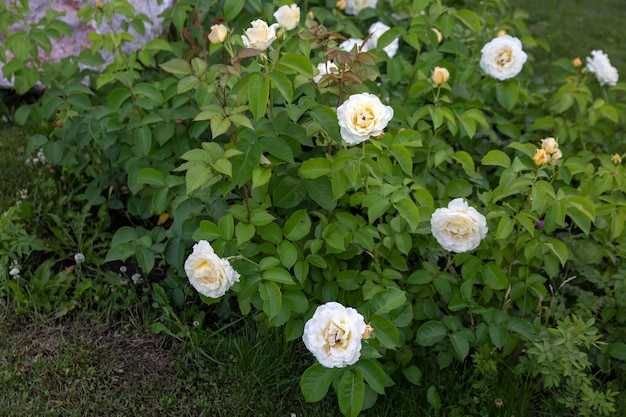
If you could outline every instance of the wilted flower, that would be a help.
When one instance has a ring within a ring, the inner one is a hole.
[[[540,166],[546,164],[551,161],[550,160],[550,155],[543,149],[537,149],[535,154],[533,158],[534,162],[537,166]]]
[[[581,66],[582,65],[582,61],[581,61],[580,57],[575,57],[572,61],[572,65],[577,68]]]
[[[431,218],[431,232],[441,246],[446,250],[458,253],[466,252],[474,249],[478,247],[482,239],[486,236],[488,229],[486,222],[486,218],[461,198],[453,199],[449,204],[447,208],[440,208],[436,209]]]
[[[330,61],[326,61],[325,63],[321,63],[317,65],[317,67],[318,75],[314,76],[312,80],[316,83],[319,83],[322,78],[326,75],[330,74],[334,71],[338,71],[338,68],[336,64]]]
[[[276,20],[280,26],[286,30],[290,30],[295,28],[298,24],[300,20],[300,8],[295,4],[291,4],[290,6],[286,5],[281,6],[273,15]]]
[[[391,29],[390,27],[385,24],[381,22],[376,22],[370,26],[368,31],[371,35],[368,41],[369,46],[368,49],[376,48],[379,38],[386,32]],[[399,39],[397,38],[383,48],[383,49],[390,58],[396,55],[399,45]]]
[[[431,77],[433,82],[438,85],[440,85],[446,82],[447,82],[450,77],[450,73],[449,72],[446,68],[440,67],[435,67],[433,71],[432,77]]]
[[[615,153],[611,158],[611,162],[612,160],[613,164],[618,165],[622,163],[622,158],[619,154]]]
[[[371,8],[375,8],[377,4],[377,0],[345,0],[345,13],[351,15],[356,15],[362,10],[369,7]]]
[[[211,43],[218,44],[223,43],[226,38],[228,32],[228,28],[223,24],[218,24],[211,26],[211,31],[208,36],[208,38]]]
[[[443,36],[439,29],[433,27],[433,28],[430,29],[436,34],[437,38],[437,42],[440,43],[442,42],[443,38]]]
[[[337,108],[337,115],[339,123],[341,136],[348,144],[357,144],[369,139],[372,136],[377,136],[381,134],[389,122],[393,117],[394,112],[392,107],[384,105],[377,96],[367,93],[351,95],[342,105]]]
[[[76,264],[80,264],[85,261],[85,256],[84,254],[79,252],[74,255],[74,260]]]
[[[507,35],[503,35],[492,40],[483,47],[481,51],[482,54],[480,62],[480,66],[487,75],[500,80],[505,80],[516,76],[522,69],[527,57],[526,53],[522,49],[522,45],[520,39]]]
[[[248,28],[242,36],[242,41],[247,48],[252,48],[261,51],[265,51],[276,38],[276,31],[280,26],[277,22],[269,26],[262,19],[258,19],[251,22],[251,28]]]
[[[329,368],[335,367],[340,368],[356,363],[360,359],[361,343],[362,337],[366,330],[366,324],[363,316],[353,308],[344,306],[336,302],[330,302],[318,306],[314,314],[305,324],[302,338],[306,347],[315,357],[322,366]]]
[[[193,246],[193,252],[188,257],[184,264],[184,268],[188,278],[193,287],[199,292],[204,295],[211,298],[218,298],[224,295],[225,293],[234,283],[239,281],[240,275],[233,269],[228,260],[218,257],[209,242],[202,240]]]
[[[588,70],[592,73],[594,73],[600,85],[615,86],[619,79],[619,75],[617,69],[612,66],[608,57],[602,50],[593,50],[591,53],[592,57],[587,57],[586,60]]]

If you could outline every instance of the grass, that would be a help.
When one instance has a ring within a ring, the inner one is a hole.
[[[313,359],[299,342],[285,343],[280,333],[259,327],[254,321],[246,320],[220,332],[194,329],[190,339],[179,341],[168,336],[150,333],[149,325],[155,318],[144,310],[129,310],[122,315],[114,308],[98,312],[78,311],[61,320],[52,320],[43,315],[15,316],[7,306],[0,308],[0,416],[34,416],[280,416],[327,417],[341,415],[333,395],[316,404],[305,404],[298,386],[300,376]],[[372,417],[407,415],[437,416],[427,401],[427,390],[432,385],[441,397],[442,409],[439,416],[567,416],[562,407],[549,401],[533,390],[534,382],[515,376],[510,369],[498,370],[498,375],[475,375],[472,367],[463,364],[441,371],[433,364],[418,364],[423,372],[422,385],[416,386],[401,382],[387,389],[387,396],[361,415]],[[563,57],[587,57],[592,49],[603,49],[621,73],[626,74],[626,55],[621,48],[618,29],[626,16],[621,0],[510,0],[511,5],[529,12],[529,25],[533,36],[547,38],[551,46],[549,53],[536,48],[532,53],[551,62]],[[33,130],[5,123],[0,126],[0,209],[11,203],[19,191],[29,183],[33,171],[24,165],[26,140]],[[625,396],[620,401],[621,413],[626,409]]]

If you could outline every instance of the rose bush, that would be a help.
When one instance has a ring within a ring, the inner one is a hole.
[[[47,161],[86,181],[83,200],[133,220],[114,234],[106,261],[134,259],[143,271],[164,270],[165,279],[149,284],[160,304],[177,310],[183,323],[165,321],[178,336],[214,303],[230,314],[254,315],[256,320],[284,329],[285,341],[311,346],[318,363],[308,356],[300,387],[307,402],[321,400],[332,386],[344,415],[356,415],[400,380],[429,386],[435,409],[438,385],[422,371],[462,365],[480,374],[485,393],[494,389],[493,369],[514,369],[548,396],[573,409],[604,415],[615,399],[596,376],[605,371],[607,380],[624,357],[624,244],[626,169],[611,155],[624,153],[617,138],[624,136],[623,84],[600,86],[568,57],[558,63],[555,77],[537,74],[522,45],[530,52],[544,43],[533,38],[522,21],[507,12],[505,1],[486,2],[481,14],[457,1],[454,6],[428,0],[388,2],[346,1],[343,11],[312,0],[292,30],[271,22],[280,4],[242,1],[214,2],[207,9],[185,15],[189,3],[181,2],[168,18],[178,40],[155,42],[130,56],[121,56],[100,75],[69,60],[55,73],[41,75],[49,87],[38,104],[21,108],[16,119],[32,118],[42,125],[42,132],[30,139],[32,149],[43,148]],[[231,31],[220,44],[207,38],[217,18]],[[371,49],[365,39],[377,21],[390,24]],[[21,56],[12,66],[17,77],[34,77]],[[82,64],[97,61],[96,47],[77,59]],[[582,364],[572,379],[560,362]],[[361,343],[364,322],[374,329],[368,343]],[[86,9],[85,17],[111,12]],[[516,35],[493,38],[503,28]],[[89,88],[81,83],[87,74],[95,81]],[[395,55],[384,50],[398,39]],[[198,297],[190,281],[210,298]],[[543,351],[560,351],[557,361]],[[25,46],[14,35],[9,45]],[[18,54],[34,50],[28,43]],[[315,317],[316,306],[327,306]]]

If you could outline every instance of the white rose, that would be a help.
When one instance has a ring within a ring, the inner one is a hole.
[[[467,203],[462,198],[458,198],[451,201],[447,208],[440,208],[436,209],[431,218],[431,231],[433,235],[442,247],[449,251],[459,253],[470,251],[478,247],[481,241],[486,235],[488,231],[485,217],[472,207],[469,207]]]
[[[379,38],[387,31],[392,28],[381,22],[376,22],[370,26],[368,33],[372,35],[368,41],[369,45],[369,49],[376,48]],[[397,38],[390,43],[383,48],[383,49],[387,54],[390,58],[396,54],[399,47],[399,39]]]
[[[371,8],[375,8],[377,4],[377,0],[347,0],[345,7],[345,13],[350,15],[354,15],[356,16],[359,12],[365,8],[369,7]]]
[[[594,73],[600,85],[615,86],[619,79],[619,75],[617,69],[611,65],[609,58],[602,50],[593,50],[591,53],[592,57],[587,57],[586,60],[588,70],[592,73]]]
[[[384,105],[377,96],[367,93],[363,93],[350,96],[342,105],[337,108],[337,114],[342,138],[349,144],[357,144],[369,139],[372,136],[377,136],[381,134],[394,114],[392,107]]]
[[[295,3],[290,6],[286,5],[281,6],[273,15],[276,20],[280,26],[286,30],[290,30],[295,28],[299,24],[300,18],[300,9]]]
[[[223,43],[226,38],[228,31],[227,27],[222,24],[218,24],[211,26],[211,31],[208,36],[208,38],[211,43],[218,44]]]
[[[333,71],[338,72],[338,68],[336,64],[330,61],[326,61],[328,62],[318,64],[317,67],[318,75],[314,76],[312,80],[316,83],[319,83],[322,78],[326,75],[331,74]]]
[[[232,267],[228,261],[217,256],[209,242],[202,240],[193,246],[193,251],[188,257],[184,264],[184,268],[188,278],[193,287],[200,293],[211,298],[218,298],[224,295],[226,292],[234,283],[239,281],[240,276]]]
[[[261,51],[265,51],[276,38],[276,31],[280,26],[277,22],[269,26],[262,20],[259,19],[251,22],[251,27],[245,31],[245,35],[242,35],[242,41],[247,48],[252,48]]]
[[[523,65],[527,59],[527,55],[522,49],[522,45],[520,40],[509,35],[503,35],[492,40],[483,47],[481,51],[482,55],[480,62],[480,66],[487,75],[500,80],[505,80],[514,77],[521,72]]]
[[[324,367],[331,368],[335,367],[340,368],[356,363],[360,357],[362,335],[366,332],[366,324],[362,315],[353,308],[344,306],[336,302],[329,302],[318,307],[313,315],[304,326],[303,340],[306,347]]]
[[[350,52],[355,45],[361,52],[365,52],[370,49],[370,45],[368,43],[364,43],[364,39],[353,38],[349,38],[339,44],[338,48],[343,51]]]

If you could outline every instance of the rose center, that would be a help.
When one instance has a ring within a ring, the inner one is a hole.
[[[461,239],[465,237],[468,233],[468,226],[466,221],[460,220],[459,222],[453,223],[448,224],[447,231],[450,236],[455,239]]]
[[[501,67],[503,67],[510,63],[512,59],[512,53],[511,49],[506,48],[499,52],[499,53],[496,58],[496,63]]]
[[[362,109],[354,115],[353,123],[360,128],[365,129],[370,127],[374,121],[375,117],[372,111],[368,108]]]
[[[329,350],[332,348],[346,348],[349,337],[349,334],[346,333],[345,330],[335,323],[331,323],[326,330],[325,339],[327,342],[327,349]]]

